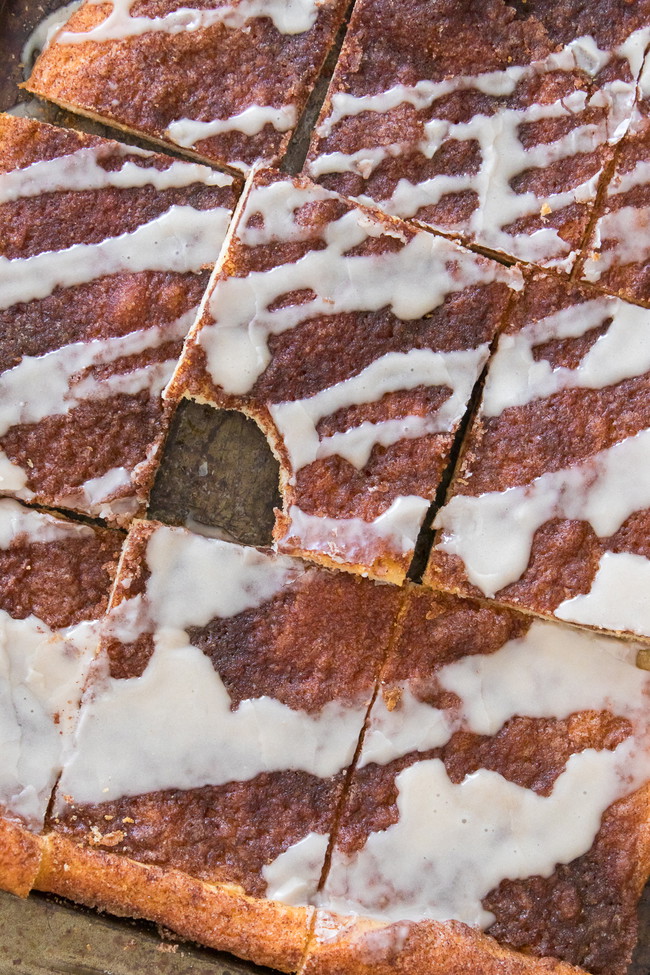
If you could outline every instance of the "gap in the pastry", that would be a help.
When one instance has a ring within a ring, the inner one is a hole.
[[[355,0],[350,0],[342,22],[333,43],[324,61],[306,104],[299,118],[279,167],[280,170],[290,175],[296,175],[302,171],[312,136],[336,66],[345,37]]]
[[[248,545],[266,546],[271,544],[275,520],[274,509],[282,505],[279,489],[279,466],[263,434],[255,422],[238,411],[219,409],[184,399],[179,405],[174,416],[150,498],[148,517],[173,525],[182,525],[195,531],[206,531]]]
[[[491,343],[488,357],[483,369],[475,384],[464,415],[456,432],[447,463],[432,502],[423,521],[417,538],[413,556],[405,580],[421,585],[436,533],[433,522],[437,513],[445,503],[452,482],[461,464],[468,431],[475,418],[480,405],[487,373],[500,336],[510,319],[511,312],[517,300],[517,293],[511,293],[498,328]]]
[[[340,823],[345,807],[352,779],[357,769],[359,759],[365,739],[371,713],[379,691],[384,670],[391,653],[402,630],[402,622],[410,601],[410,593],[407,586],[402,591],[400,603],[390,630],[377,672],[372,695],[368,705],[353,757],[346,771],[341,793],[335,810],[326,853],[317,889],[319,893],[323,890],[329,874],[332,856],[338,835]],[[303,965],[308,955],[314,930],[312,926],[303,961]]]
[[[20,104],[27,107],[18,114],[63,128],[115,141],[151,152],[155,152],[184,162],[193,161],[243,181],[243,173],[191,150],[178,148],[167,142],[110,121],[78,107],[59,101],[47,101],[36,96],[30,96],[28,101]]]

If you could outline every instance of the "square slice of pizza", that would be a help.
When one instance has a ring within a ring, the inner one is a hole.
[[[459,5],[449,0],[411,0],[397,4],[387,0],[360,0],[355,7],[345,42],[312,142],[305,172],[329,188],[365,202],[374,201],[388,213],[414,220],[494,252],[537,265],[571,270],[585,235],[600,177],[630,119],[635,95],[635,85],[649,38],[650,4],[617,2],[584,4],[581,0],[531,0],[523,5],[497,0]]]
[[[204,167],[33,121],[0,115],[0,493],[72,510],[120,524],[144,510],[169,418],[160,394],[172,372],[217,257],[236,200],[237,187],[232,178]]]
[[[71,745],[84,683],[99,642],[99,620],[105,612],[123,538],[122,533],[96,528],[26,508],[11,499],[0,500],[0,887],[25,896],[34,882],[42,853],[42,829],[53,790]]]
[[[26,86],[31,92],[67,108],[213,163],[223,164],[245,172],[258,159],[272,164],[281,160],[347,8],[345,0],[194,0],[184,5],[175,0],[88,0],[55,35],[38,61]]]
[[[116,912],[149,917],[191,938],[283,970],[295,970],[304,950],[310,913],[303,905],[317,889],[343,789],[403,597],[403,590],[181,530],[144,521],[131,528],[104,631],[103,652],[84,700],[74,748],[65,764],[48,824],[48,850],[38,886]]]
[[[513,291],[521,285],[520,274],[431,234],[344,200],[303,178],[293,180],[263,169],[249,183],[198,319],[167,395],[171,398],[185,397],[248,413],[266,433],[280,462],[284,508],[276,520],[275,539],[281,551],[396,582],[402,581],[410,565],[419,530],[445,470],[453,441]]]
[[[328,875],[317,898],[321,907],[304,974],[329,973],[479,973],[487,975],[566,975],[586,970],[597,975],[625,975],[636,938],[637,905],[650,870],[649,800],[650,796],[650,674],[636,666],[637,645],[524,615],[491,604],[415,590],[403,618],[400,634],[385,666],[335,840]]]
[[[479,413],[466,441],[445,505],[435,517],[436,535],[425,579],[431,586],[472,595],[485,595],[528,611],[610,631],[650,637],[647,594],[650,577],[650,311],[584,287],[571,286],[554,277],[539,275],[528,283],[491,360]]]

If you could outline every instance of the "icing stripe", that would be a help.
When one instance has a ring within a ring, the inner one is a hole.
[[[160,216],[130,232],[92,244],[77,243],[64,250],[44,252],[30,257],[11,260],[0,256],[0,309],[6,309],[15,304],[45,298],[58,287],[70,287],[121,272],[135,273],[147,270],[162,270],[181,273],[196,272],[214,262],[229,221],[230,213],[227,209],[197,210],[190,206],[173,206]]]
[[[185,118],[171,122],[165,133],[175,144],[183,147],[192,148],[197,142],[225,133],[236,131],[250,136],[258,134],[269,124],[278,132],[286,132],[296,124],[296,109],[294,105],[289,105],[278,108],[267,106],[252,105],[239,113],[223,120],[201,121]]]
[[[167,168],[160,170],[152,166],[141,166],[128,159],[116,170],[103,168],[100,163],[121,156],[133,155],[147,158],[151,153],[125,146],[113,144],[102,144],[92,147],[85,147],[69,154],[35,162],[28,166],[0,174],[0,204],[46,193],[95,190],[109,187],[132,188],[151,185],[158,190],[189,186],[195,183],[220,187],[232,185],[232,177],[212,171],[207,167],[185,162],[172,161]]]
[[[288,451],[294,472],[320,458],[335,455],[343,457],[359,469],[365,465],[375,444],[388,446],[406,438],[420,437],[430,433],[452,431],[463,416],[473,387],[488,356],[489,347],[484,344],[475,349],[442,353],[424,349],[413,349],[406,353],[389,353],[376,360],[355,376],[323,390],[308,399],[269,405],[269,411]],[[376,423],[366,422],[350,429],[320,439],[316,428],[319,420],[349,406],[379,401],[386,393],[412,389],[420,385],[450,387],[451,395],[437,412],[426,416],[413,416]]]
[[[569,468],[543,474],[530,483],[499,492],[491,492],[475,497],[456,494],[439,512],[433,524],[443,532],[434,549],[461,557],[469,581],[490,598],[507,585],[519,579],[527,568],[535,531],[551,518],[577,519],[589,522],[598,536],[607,537],[615,533],[631,514],[650,507],[650,430],[645,430]],[[603,613],[608,614],[608,599],[603,605]]]

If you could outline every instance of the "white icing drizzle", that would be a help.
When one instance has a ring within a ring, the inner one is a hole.
[[[634,665],[640,645],[536,620],[523,637],[510,640],[494,653],[466,656],[441,668],[437,675],[439,686],[459,696],[460,706],[443,710],[433,707],[415,696],[408,682],[399,683],[399,700],[390,711],[380,693],[373,707],[359,762],[360,768],[372,763],[385,764],[415,751],[422,752],[445,745],[456,731],[464,727],[479,735],[494,735],[514,716],[565,718],[578,711],[608,709],[620,715],[643,710],[646,682]]]
[[[224,187],[232,184],[232,177],[197,164],[175,161],[162,171],[152,166],[138,165],[127,158],[117,170],[109,170],[102,167],[99,162],[111,160],[118,156],[148,156],[152,154],[126,146],[109,143],[79,149],[69,154],[35,162],[25,167],[0,174],[0,204],[45,193],[95,190],[109,187],[128,188],[151,185],[160,190],[200,183],[204,185]]]
[[[642,375],[650,370],[650,311],[612,298],[602,297],[567,308],[526,326],[517,333],[505,334],[500,338],[497,352],[491,362],[481,409],[483,415],[489,417],[500,415],[508,407],[524,405],[536,399],[550,396],[564,389],[577,387],[596,389],[619,383],[627,378]],[[534,361],[533,347],[549,340],[580,336],[604,323],[609,317],[613,319],[607,330],[591,347],[576,368],[560,367],[553,369],[547,360]]]
[[[632,644],[623,646],[629,659],[619,659],[619,642],[613,638],[579,631],[552,623],[535,620],[523,637],[510,640],[494,653],[469,655],[442,668],[438,674],[441,687],[458,695],[462,701],[460,723],[476,734],[493,736],[512,716],[564,719],[579,711],[607,710],[616,715],[641,718],[648,708],[650,691],[650,676],[634,667],[633,661],[640,646]]]
[[[133,395],[146,390],[152,398],[158,397],[173,374],[177,359],[167,359],[134,369],[128,370],[128,357],[157,348],[164,343],[181,339],[186,335],[196,315],[197,308],[193,308],[167,326],[155,326],[125,335],[74,343],[37,357],[25,356],[17,366],[0,375],[0,437],[18,423],[36,423],[50,416],[66,414],[86,400],[108,399],[119,394]],[[56,498],[59,505],[82,510],[93,516],[119,519],[136,514],[142,502],[137,496],[137,477],[142,465],[147,465],[156,448],[156,444],[148,448],[146,457],[130,471],[120,466],[89,479],[70,492]],[[28,487],[29,471],[14,464],[0,451],[0,489],[24,500],[31,500],[35,495]],[[117,371],[98,379],[88,372],[94,368],[107,366],[124,358]]]
[[[74,725],[76,713],[87,668],[96,650],[98,634],[95,622],[84,622],[65,629],[53,630],[33,615],[23,619],[13,619],[5,610],[0,610],[0,783],[0,803],[10,814],[20,817],[34,828],[40,828]],[[0,549],[6,550],[13,544],[48,543],[92,537],[94,533],[89,526],[68,521],[26,508],[11,499],[0,499]]]
[[[400,695],[398,703],[390,710],[380,692],[371,712],[368,730],[365,736],[358,766],[362,768],[373,763],[383,765],[414,751],[424,751],[442,746],[449,741],[458,723],[455,716],[449,711],[435,708],[416,697],[406,682],[399,686]]]
[[[650,775],[648,711],[650,676],[630,664],[638,647],[536,620],[523,637],[514,639],[492,654],[469,655],[441,668],[437,676],[441,686],[459,696],[459,706],[444,713],[416,699],[405,684],[401,703],[390,713],[379,696],[374,706],[359,765],[388,762],[417,748],[417,729],[425,732],[420,750],[446,744],[454,731],[463,727],[480,735],[494,735],[515,715],[561,719],[581,710],[605,710],[631,720],[634,734],[612,751],[588,749],[572,756],[547,797],[513,784],[495,772],[480,769],[454,786],[439,759],[418,761],[397,775],[399,822],[371,834],[362,849],[349,856],[335,848],[325,890],[310,902],[342,914],[359,913],[385,920],[455,919],[486,928],[495,918],[482,908],[481,900],[504,879],[551,875],[558,863],[568,863],[591,848],[604,812],[613,802],[637,789]],[[295,844],[264,871],[272,890],[293,890],[289,868],[300,878],[302,865],[308,866],[308,849]]]
[[[406,353],[389,353],[377,359],[356,375],[321,391],[306,399],[269,405],[269,411],[286,447],[294,472],[316,460],[335,454],[344,458],[360,470],[365,465],[375,444],[388,446],[402,439],[420,437],[429,433],[452,431],[463,416],[474,385],[488,356],[489,348],[486,343],[475,349],[446,352],[437,352],[427,349],[413,349]],[[320,438],[316,428],[319,421],[345,407],[379,401],[386,393],[412,389],[420,385],[449,387],[451,394],[438,411],[424,416],[412,416],[374,423],[366,421],[355,427]]]
[[[222,24],[231,29],[240,29],[250,20],[256,18],[269,18],[280,34],[298,34],[307,31],[315,24],[318,14],[318,3],[314,0],[241,0],[233,4],[225,3],[219,6],[205,9],[183,7],[159,17],[131,16],[131,8],[136,0],[111,0],[112,9],[108,17],[91,30],[82,32],[64,31],[53,38],[55,42],[65,44],[93,41],[119,40],[152,32],[162,32],[174,34],[203,30],[216,24]],[[101,5],[107,0],[88,0],[88,4]]]
[[[646,184],[650,182],[650,160],[639,159],[631,169],[625,172],[620,172],[615,175],[608,186],[608,197],[616,196],[628,192],[637,186]]]
[[[0,450],[0,492],[10,492],[15,496],[27,501],[33,499],[34,495],[32,491],[27,488],[27,473],[20,467],[11,462],[4,452]]]
[[[174,121],[168,126],[165,134],[176,144],[183,147],[192,148],[197,142],[225,133],[236,131],[251,136],[260,133],[266,125],[271,125],[277,132],[286,132],[296,124],[296,105],[286,105],[279,108],[268,106],[251,105],[237,114],[223,120],[203,121],[185,118]]]
[[[321,154],[308,165],[313,178],[336,172],[357,172],[366,180],[384,159],[416,151],[429,160],[447,141],[477,141],[482,161],[477,173],[455,176],[438,175],[416,184],[401,178],[390,198],[378,201],[387,212],[404,217],[415,216],[420,208],[438,203],[446,194],[470,191],[476,194],[477,206],[467,221],[447,228],[466,235],[491,248],[516,255],[523,260],[570,268],[575,256],[553,227],[544,227],[529,234],[512,234],[502,229],[520,218],[542,213],[547,216],[573,203],[594,200],[600,171],[588,181],[542,198],[532,192],[516,193],[511,185],[514,178],[525,171],[544,168],[559,160],[594,150],[606,141],[617,142],[626,132],[635,99],[634,85],[615,80],[589,99],[581,90],[547,105],[534,104],[522,109],[511,109],[495,103],[493,115],[476,115],[466,123],[455,123],[434,118],[423,123],[420,142],[361,147],[348,154],[337,152]],[[342,92],[333,93],[331,111],[317,131],[325,139],[343,119],[366,112],[386,113],[405,103],[420,111],[433,107],[437,101],[455,91],[478,90],[497,99],[512,95],[520,81],[552,71],[580,69],[593,77],[614,55],[627,59],[634,79],[638,75],[650,32],[646,29],[635,32],[614,52],[600,52],[592,38],[580,38],[541,62],[473,76],[459,76],[439,82],[422,80],[411,86],[399,84],[381,93],[357,96]],[[598,124],[584,123],[558,139],[526,149],[517,137],[521,125],[547,118],[574,117],[592,106],[607,108],[607,118]],[[365,193],[358,197],[364,202],[372,202]]]
[[[356,562],[367,564],[369,560],[387,554],[399,557],[412,552],[422,523],[430,504],[427,499],[414,495],[396,497],[388,509],[371,521],[366,521],[359,517],[337,518],[307,514],[296,505],[291,505],[288,514],[290,522],[286,535],[282,539],[281,546],[322,553],[335,562]]]
[[[0,375],[0,437],[13,426],[22,423],[35,423],[49,416],[65,414],[86,399],[105,399],[121,393],[132,395],[145,389],[149,390],[151,396],[159,396],[174,370],[175,360],[166,360],[128,371],[120,371],[97,379],[87,371],[158,347],[167,342],[183,338],[194,320],[197,308],[193,308],[168,325],[156,326],[119,336],[74,343],[39,356],[24,356],[18,365]],[[120,370],[129,369],[122,364]]]
[[[4,610],[0,610],[0,748],[2,755],[0,770],[0,803],[11,814],[19,817],[36,830],[42,826],[52,789],[70,743],[84,680],[97,646],[97,625],[87,622],[62,630],[52,630],[33,615],[21,620],[13,620]]]
[[[249,780],[264,772],[299,769],[324,778],[337,773],[350,763],[366,711],[363,701],[356,706],[330,701],[315,715],[292,709],[267,696],[244,700],[232,711],[231,700],[218,674],[202,651],[188,644],[183,631],[172,628],[159,629],[155,636],[156,649],[141,677],[118,680],[109,677],[94,687],[94,695],[83,706],[76,741],[76,750],[62,772],[59,795],[71,795],[76,803],[95,803],[169,788],[186,789]]]
[[[555,615],[561,619],[582,624],[605,627],[615,631],[630,631],[645,635],[650,634],[650,607],[648,599],[650,588],[650,561],[640,555],[624,552],[619,553],[605,552],[601,557],[598,569],[589,592],[566,600],[556,608]]]
[[[491,596],[508,584],[519,579],[527,567],[535,531],[547,521],[556,518],[583,520],[589,522],[598,536],[607,537],[615,533],[632,513],[650,507],[650,430],[644,430],[569,468],[543,474],[528,484],[510,488],[502,492],[491,492],[475,497],[456,495],[438,513],[434,525],[444,531],[435,546],[437,550],[457,555],[463,560],[468,580],[486,595]],[[604,617],[611,613],[612,593],[601,603]]]
[[[221,679],[204,653],[190,644],[184,627],[206,625],[211,619],[229,617],[264,604],[283,589],[296,584],[306,570],[301,562],[160,526],[147,542],[146,561],[150,571],[145,594],[120,603],[111,614],[110,633],[124,642],[131,642],[144,632],[153,632],[155,650],[141,677],[117,680],[106,676],[97,682],[84,702],[74,753],[62,774],[60,795],[72,795],[77,802],[98,802],[172,787],[185,789],[251,779],[261,773],[296,768],[325,778],[341,770],[351,761],[368,705],[364,700],[353,704],[330,701],[315,715],[293,709],[268,696],[244,700],[235,709]]]
[[[596,224],[594,245],[595,251],[585,261],[583,277],[590,282],[598,282],[604,273],[614,265],[623,266],[634,263],[641,263],[647,260],[650,255],[650,207],[624,206],[600,216]]]
[[[387,306],[402,320],[418,319],[440,305],[449,294],[477,284],[503,280],[516,287],[518,279],[496,263],[483,261],[444,240],[419,231],[397,251],[376,255],[350,256],[346,253],[371,236],[381,236],[385,231],[380,221],[361,211],[350,210],[322,230],[326,248],[309,250],[298,262],[277,265],[266,271],[218,279],[207,306],[208,311],[197,340],[206,352],[209,371],[215,383],[231,394],[246,394],[271,361],[267,339],[314,317],[354,311],[376,311]],[[283,240],[302,240],[310,231],[294,221],[295,210],[307,203],[325,198],[320,190],[298,188],[288,181],[268,187],[253,187],[240,222],[242,243],[254,246],[279,230]],[[284,294],[308,289],[314,293],[313,300],[269,311],[269,306]],[[269,203],[283,206],[283,214],[265,226]],[[266,219],[260,232],[245,225],[256,212]]]
[[[136,230],[92,244],[78,243],[64,250],[43,252],[30,257],[13,259],[0,256],[0,309],[6,309],[17,303],[44,298],[58,287],[69,287],[88,282],[100,277],[123,272],[135,273],[147,270],[164,270],[182,273],[199,270],[215,261],[229,221],[230,211],[221,207],[210,210],[197,210],[190,206],[174,205],[160,216],[139,226]]]
[[[300,562],[286,557],[271,556],[251,548],[245,548],[216,539],[192,535],[180,529],[159,528],[152,536],[147,545],[146,561],[152,573],[147,583],[147,597],[153,621],[160,627],[204,626],[215,617],[225,618],[262,605],[284,588],[295,583],[305,570]]]
[[[136,489],[133,474],[123,467],[116,467],[110,469],[101,475],[87,480],[75,490],[56,499],[61,507],[81,508],[91,516],[119,520],[126,516],[135,516],[143,501],[135,495]],[[130,495],[114,498],[117,493],[122,492],[126,487]]]

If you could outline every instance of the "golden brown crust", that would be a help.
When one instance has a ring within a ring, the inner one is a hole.
[[[0,888],[25,898],[34,886],[41,862],[43,839],[17,823],[0,818]]]
[[[579,975],[583,970],[550,958],[535,958],[502,947],[493,939],[458,922],[402,922],[386,925],[366,919],[339,917],[318,912],[315,932],[300,975],[383,975],[496,975]]]
[[[152,920],[191,940],[285,972],[295,971],[303,955],[311,916],[311,910],[245,896],[238,888],[201,882],[178,870],[165,870],[102,851],[88,849],[56,834],[44,837],[43,859],[34,886],[40,890],[58,894],[89,906],[107,910],[114,914]]]

